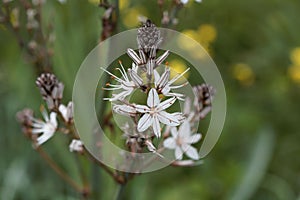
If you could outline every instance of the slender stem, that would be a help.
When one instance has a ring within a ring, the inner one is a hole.
[[[118,186],[118,190],[116,194],[116,198],[114,199],[118,200],[122,200],[123,198],[125,187],[126,184],[119,184]]]
[[[119,183],[123,183],[124,182],[124,178],[123,177],[118,175],[111,170],[104,164],[99,161],[93,156],[85,149],[84,148],[84,152],[87,156],[88,154],[88,158],[95,163],[105,170],[115,181]]]
[[[81,155],[77,153],[76,152],[75,159],[75,160],[77,164],[80,175],[82,182],[83,186],[88,190],[89,190],[89,185],[87,177],[85,171],[84,172],[83,166],[81,161],[82,161],[80,157]]]
[[[54,171],[66,182],[71,186],[78,192],[81,193],[83,192],[80,186],[67,174],[59,167],[53,159],[51,159],[49,155],[40,147],[40,146],[36,148],[36,150],[40,155]]]

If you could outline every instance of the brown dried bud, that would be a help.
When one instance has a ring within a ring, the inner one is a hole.
[[[31,134],[31,130],[33,115],[33,110],[26,108],[21,111],[17,112],[16,117],[17,121],[22,125],[22,130],[25,135],[30,136]]]
[[[205,115],[210,111],[210,107],[211,107],[213,97],[215,93],[215,89],[211,86],[207,84],[203,84],[192,87],[195,95],[194,104],[194,105],[198,113],[199,112],[205,111],[206,114]],[[209,109],[207,109],[208,107]]]
[[[43,73],[40,77],[38,77],[36,81],[36,85],[39,87],[41,95],[43,96],[43,98],[46,102],[49,109],[49,110],[58,109],[59,106],[62,98],[63,94],[64,85],[60,82],[59,82],[54,74],[47,73]]]

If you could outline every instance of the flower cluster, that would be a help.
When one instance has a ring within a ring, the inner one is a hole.
[[[36,83],[40,91],[40,93],[45,102],[50,113],[49,116],[44,106],[41,106],[41,110],[43,119],[38,119],[34,117],[34,112],[30,109],[24,109],[17,113],[17,120],[21,123],[23,132],[29,139],[33,141],[34,145],[37,147],[41,145],[50,139],[55,133],[55,132],[60,131],[70,135],[72,135],[72,139],[77,139],[76,133],[70,134],[68,127],[73,124],[73,103],[69,102],[67,106],[61,103],[62,98],[63,94],[64,85],[58,80],[54,74],[47,73],[43,73],[37,78]],[[81,141],[76,143],[75,144],[73,140],[70,146],[70,151],[82,151],[82,145],[83,145]],[[60,118],[65,127],[59,127],[58,120]]]
[[[193,89],[195,95],[193,106],[190,97],[187,97],[183,94],[172,91],[186,86],[187,82],[177,85],[175,84],[189,69],[173,77],[170,76],[171,67],[162,64],[167,58],[170,52],[166,51],[159,56],[157,56],[158,47],[162,40],[159,29],[148,19],[138,30],[137,39],[139,49],[136,51],[130,48],[127,50],[127,54],[132,60],[132,67],[126,70],[121,61],[119,63],[121,68],[117,68],[121,75],[120,77],[103,68],[102,69],[112,77],[118,83],[114,84],[108,82],[103,90],[113,90],[112,96],[104,98],[113,104],[112,108],[115,113],[132,118],[135,124],[132,128],[127,124],[124,125],[123,130],[127,146],[131,152],[143,152],[144,146],[151,152],[158,154],[158,148],[153,145],[153,139],[155,138],[164,140],[160,149],[174,149],[176,160],[182,160],[184,152],[192,160],[188,163],[194,164],[194,160],[200,159],[197,149],[191,145],[198,142],[201,138],[201,134],[197,133],[194,134],[194,128],[195,122],[205,117],[211,109],[211,103],[214,90],[212,87],[205,84],[196,86]],[[146,94],[145,103],[139,104],[132,101],[131,97],[137,90]],[[183,112],[168,112],[169,108],[173,107],[176,101],[184,101],[184,108]],[[176,161],[176,165],[185,164],[180,162]],[[164,70],[160,74],[160,68]]]

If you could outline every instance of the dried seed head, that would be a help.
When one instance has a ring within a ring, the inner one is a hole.
[[[54,74],[46,73],[42,74],[41,75],[41,76],[37,78],[36,83],[40,90],[40,92],[46,102],[49,109],[52,110],[56,108],[57,109],[60,104],[60,102],[62,98],[64,86],[61,82],[59,82]]]
[[[26,108],[21,111],[17,112],[16,117],[17,121],[22,125],[22,130],[25,135],[30,136],[31,132],[32,121],[33,117],[33,110]]]
[[[211,86],[207,84],[203,84],[192,87],[195,94],[194,105],[195,106],[197,111],[199,111],[199,112],[203,110],[207,107],[211,107],[212,100],[215,93],[215,89]]]
[[[137,40],[139,48],[143,50],[146,54],[149,54],[151,49],[156,49],[161,42],[162,40],[159,29],[149,20],[148,20],[138,29],[137,34]]]

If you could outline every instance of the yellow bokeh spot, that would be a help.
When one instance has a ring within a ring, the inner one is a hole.
[[[209,24],[204,24],[199,27],[197,32],[199,36],[200,42],[207,43],[209,43],[214,42],[217,36],[217,32],[215,27]]]
[[[293,49],[290,54],[290,58],[294,65],[300,66],[300,47],[297,47]]]
[[[99,0],[89,0],[90,3],[98,5],[100,2]]]
[[[180,46],[184,49],[193,51],[197,46],[198,45],[194,42],[186,42],[187,40],[184,36],[180,36],[177,41]],[[185,34],[188,38],[189,37],[197,41],[198,41],[197,37],[199,36],[197,35],[196,31],[190,30],[186,30],[181,33]]]
[[[131,28],[136,27],[139,23],[138,17],[141,16],[147,16],[145,9],[141,7],[134,7],[136,8],[127,9],[125,15],[124,13],[123,23],[127,28]]]
[[[238,80],[242,85],[244,85],[248,86],[253,84],[254,82],[255,75],[254,75],[253,71],[250,66],[244,63],[238,63],[233,66],[233,74],[234,78]]]
[[[189,29],[185,30],[182,32],[182,33],[188,36],[189,37],[190,37],[195,40],[198,41],[199,40],[199,36],[197,32],[193,30]]]
[[[300,65],[298,66],[293,66],[289,67],[288,72],[289,77],[295,82],[299,84],[300,84]]]
[[[197,30],[197,31],[189,29],[183,31],[182,33],[200,43],[203,48],[210,54],[212,55],[211,45],[215,40],[217,36],[217,32],[215,27],[213,25],[207,24],[202,24]],[[179,37],[177,42],[179,43],[181,47],[189,51],[191,51],[191,53],[193,57],[202,59],[205,55],[206,54],[197,55],[200,54],[196,49],[197,45],[196,43],[186,42],[186,39],[183,37]]]
[[[119,9],[122,10],[126,9],[129,5],[129,0],[120,0],[119,3]]]
[[[168,64],[168,65],[170,68],[170,77],[172,78],[179,74],[183,73],[187,68],[186,64],[182,61],[178,59],[173,59],[175,60],[171,60]],[[189,75],[189,71],[187,71],[184,75],[184,76],[178,79],[175,83],[178,84],[185,82]]]

